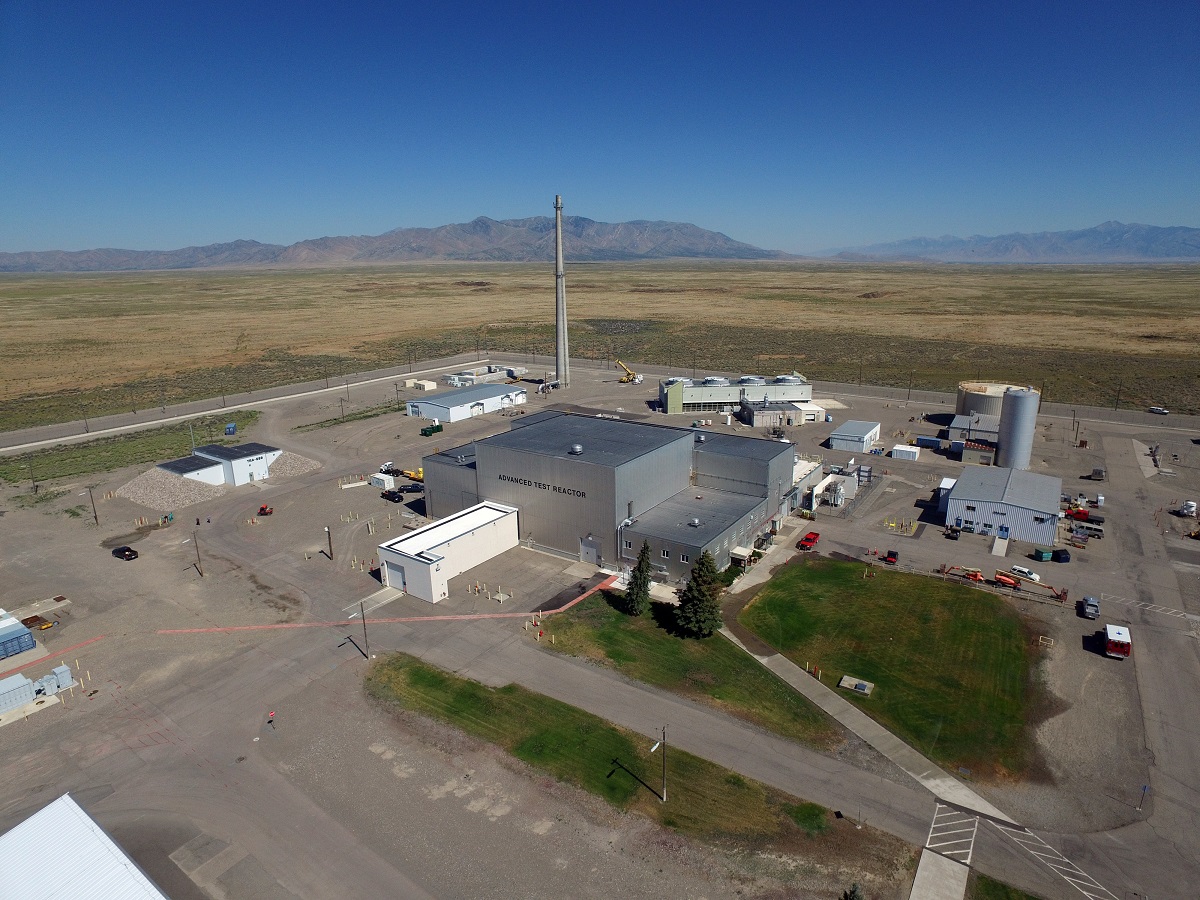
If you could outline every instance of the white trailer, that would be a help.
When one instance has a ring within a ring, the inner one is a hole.
[[[381,473],[377,473],[370,476],[369,483],[374,486],[387,490],[395,490],[397,482],[395,477],[391,475]]]

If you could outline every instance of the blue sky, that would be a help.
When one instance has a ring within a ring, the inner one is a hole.
[[[563,193],[567,213],[609,222],[643,219],[687,221],[763,247],[799,252],[919,236],[990,234],[1088,227],[1106,220],[1200,227],[1200,2],[947,4],[901,3],[428,3],[118,3],[0,0],[0,251],[118,247],[158,250],[244,238],[282,244],[323,235],[377,234],[396,227],[552,214],[553,194]]]

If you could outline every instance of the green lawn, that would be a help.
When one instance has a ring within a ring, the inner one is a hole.
[[[620,809],[637,809],[662,824],[689,835],[707,839],[818,836],[835,827],[830,812],[814,804],[803,803],[671,746],[667,748],[667,803],[661,803],[656,793],[662,786],[661,749],[652,756],[650,739],[621,729],[583,711],[515,685],[495,689],[441,671],[402,653],[374,662],[365,680],[365,690],[373,697],[436,718],[495,744],[529,764],[601,797]]]
[[[242,443],[247,439],[240,433],[256,420],[259,412],[251,410],[239,410],[216,416],[205,416],[190,421],[193,433],[189,434],[188,422],[97,439],[75,444],[65,444],[13,456],[0,457],[0,479],[13,484],[39,482],[110,471],[132,465],[157,463],[191,454],[193,435],[197,445],[209,443],[228,444]],[[228,421],[238,424],[239,437],[224,437],[224,426]]]
[[[1041,900],[1038,896],[1027,893],[990,878],[977,872],[972,872],[966,895],[966,900]]]
[[[1018,617],[1000,598],[987,593],[924,577],[874,569],[874,577],[864,579],[865,565],[818,558],[782,568],[743,611],[739,621],[798,664],[821,668],[823,682],[833,687],[844,673],[876,683],[870,699],[843,690],[842,694],[923,753],[942,764],[987,774],[1023,772],[1026,762],[1026,722],[1031,699],[1029,644]]]
[[[826,715],[725,638],[717,634],[705,640],[683,639],[666,628],[670,608],[653,603],[653,614],[633,619],[611,606],[609,593],[597,593],[566,612],[546,619],[546,627],[556,640],[550,648],[577,656],[587,657],[612,666],[631,679],[660,687],[717,707],[778,734],[823,749],[837,741],[839,735]]]

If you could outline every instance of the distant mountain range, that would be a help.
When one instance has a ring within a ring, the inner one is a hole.
[[[996,236],[918,238],[830,252],[826,255],[845,260],[920,260],[946,262],[1057,263],[1096,263],[1200,261],[1200,229],[1180,226],[1162,227],[1111,221],[1088,229],[1030,234],[1018,233]]]
[[[554,219],[545,216],[501,221],[481,216],[467,223],[428,228],[399,228],[377,236],[322,237],[285,246],[245,240],[165,251],[145,251],[110,249],[0,253],[0,272],[67,272],[160,270],[229,267],[321,267],[347,264],[429,261],[548,262],[554,259]],[[1087,263],[1200,262],[1200,228],[1160,227],[1112,221],[1084,230],[987,236],[922,238],[830,251],[819,256],[850,261],[905,261],[1007,263]],[[778,251],[765,250],[686,223],[639,221],[611,224],[569,215],[562,222],[569,261],[631,261],[675,258],[688,259],[763,260],[802,258]]]
[[[555,223],[553,218],[541,217],[500,221],[481,216],[468,223],[429,228],[399,228],[378,236],[323,237],[284,246],[245,240],[168,251],[106,250],[0,253],[0,272],[128,271],[217,267],[317,267],[356,263],[380,263],[418,261],[552,262],[555,254]],[[643,221],[610,224],[570,215],[563,218],[564,242],[570,261],[628,261],[675,258],[758,260],[790,258],[788,254],[761,249],[687,223]]]

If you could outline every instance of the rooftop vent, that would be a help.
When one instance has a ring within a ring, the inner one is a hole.
[[[690,527],[699,527],[701,523],[698,518],[694,518],[688,523]]]
[[[581,455],[584,451],[584,447],[580,444],[575,444],[571,446],[569,453],[572,455]]]
[[[701,443],[706,442],[706,435],[702,433],[696,432],[695,434],[696,442]]]

